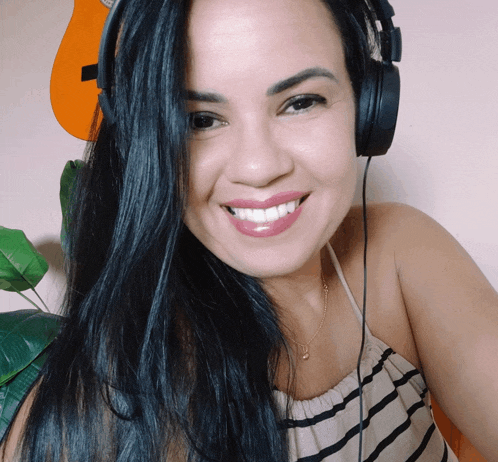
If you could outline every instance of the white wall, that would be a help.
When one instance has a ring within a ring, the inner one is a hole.
[[[395,24],[402,28],[404,47],[401,68],[402,82],[402,99],[396,138],[388,156],[372,160],[369,177],[369,197],[373,200],[394,200],[410,204],[428,213],[449,230],[466,248],[494,286],[498,289],[498,220],[496,202],[498,195],[498,52],[498,3],[493,1],[433,0],[391,0],[396,11]],[[59,234],[61,216],[58,197],[60,173],[67,160],[81,158],[84,143],[67,134],[58,124],[51,110],[49,88],[51,68],[59,45],[72,13],[73,3],[68,0],[39,0],[32,2],[0,0],[0,225],[24,230],[35,245],[50,261],[50,271],[39,286],[39,292],[54,312],[57,308],[63,288]],[[29,308],[29,304],[17,295],[0,291],[0,311]]]

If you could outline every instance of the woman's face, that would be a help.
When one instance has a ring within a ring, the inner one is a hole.
[[[340,35],[326,6],[318,0],[194,0],[189,24],[190,56],[186,85],[189,92],[188,109],[191,115],[190,153],[191,157],[189,192],[185,221],[192,233],[222,261],[246,274],[266,278],[296,273],[319,256],[319,251],[332,236],[350,208],[356,184],[355,121],[354,95],[346,68]]]

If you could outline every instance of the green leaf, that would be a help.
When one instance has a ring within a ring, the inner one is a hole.
[[[27,289],[33,289],[43,277],[48,270],[48,265],[44,257],[36,250],[32,244],[26,237],[23,231],[19,230],[11,229],[0,226],[0,288],[9,291],[23,291]],[[6,286],[5,282],[10,283],[10,286]]]
[[[71,196],[74,192],[76,181],[78,171],[86,164],[80,160],[76,160],[74,161],[68,161],[65,165],[60,181],[60,200],[63,217],[66,217],[67,214],[69,201]]]
[[[70,224],[71,224],[68,217],[71,210],[71,205],[72,197],[75,193],[77,176],[78,172],[84,167],[85,163],[81,160],[77,160],[73,161],[68,161],[65,165],[60,181],[60,200],[63,219],[62,218],[61,237],[61,243],[65,254],[67,249],[67,235]]]
[[[38,376],[47,356],[46,348],[53,340],[59,331],[62,318],[34,310],[23,310],[14,312],[0,313],[0,440],[1,440],[15,415],[25,395]]]
[[[36,310],[22,310],[13,312],[0,313],[0,386],[4,385],[13,377],[27,367],[34,361],[53,340],[59,331],[61,320],[59,316],[40,312]]]
[[[13,377],[11,381],[0,387],[0,440],[3,438],[11,422],[16,415],[24,397],[37,378],[48,354],[44,352],[39,356],[17,375]]]

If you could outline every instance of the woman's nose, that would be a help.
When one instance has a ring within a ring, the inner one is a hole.
[[[275,180],[286,176],[294,170],[294,161],[290,152],[272,131],[268,125],[260,124],[253,124],[252,126],[239,130],[230,152],[229,158],[225,167],[225,174],[231,183],[239,183],[255,187],[265,187]]]

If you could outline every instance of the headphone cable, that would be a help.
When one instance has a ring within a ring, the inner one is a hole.
[[[368,170],[372,156],[369,156],[364,171],[362,193],[363,217],[364,243],[363,263],[364,273],[362,319],[362,340],[357,362],[357,374],[359,398],[359,416],[360,420],[359,427],[359,447],[358,462],[362,462],[362,443],[363,421],[363,399],[362,395],[363,391],[362,386],[362,382],[360,370],[365,341],[366,320],[366,306],[367,284],[367,245],[368,241],[367,224],[366,183]]]

